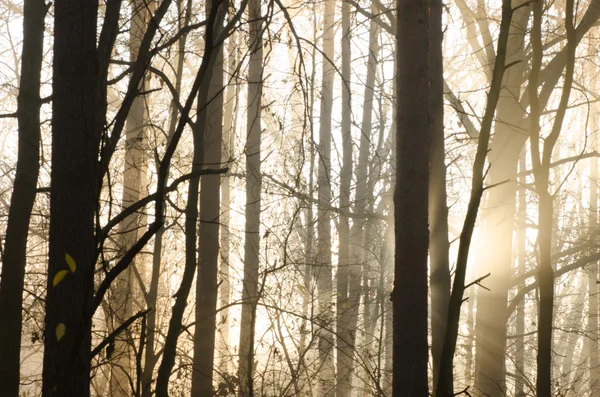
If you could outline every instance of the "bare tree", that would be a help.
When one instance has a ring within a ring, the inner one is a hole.
[[[49,6],[42,0],[28,0],[24,2],[23,17],[23,37],[19,94],[17,103],[18,141],[18,154],[16,174],[12,193],[4,246],[2,254],[2,275],[0,279],[0,316],[4,324],[0,330],[0,381],[7,396],[15,397],[19,395],[22,319],[23,293],[26,265],[26,252],[30,219],[35,198],[39,171],[41,126],[40,125],[40,86],[43,52],[43,44],[45,24],[44,20]]]

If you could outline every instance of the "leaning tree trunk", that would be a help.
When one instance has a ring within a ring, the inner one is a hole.
[[[448,316],[446,332],[441,356],[439,377],[435,392],[436,397],[453,397],[453,364],[458,334],[461,309],[465,287],[465,281],[469,252],[474,229],[484,189],[485,167],[493,120],[499,100],[505,68],[509,30],[512,20],[511,0],[502,0],[502,16],[498,39],[496,60],[494,64],[490,89],[488,94],[486,107],[480,130],[475,160],[473,165],[472,182],[469,202],[461,233],[456,264],[456,268],[448,310]]]
[[[24,4],[23,37],[19,95],[17,99],[18,153],[16,173],[9,210],[2,263],[2,276],[0,280],[0,316],[3,324],[0,328],[0,383],[3,389],[3,395],[10,397],[18,397],[20,378],[20,358],[22,323],[22,295],[25,277],[27,240],[32,209],[36,194],[36,189],[39,170],[40,114],[41,101],[39,92],[42,60],[43,56],[44,23],[47,7],[44,0],[26,0]]]
[[[317,322],[319,326],[319,382],[318,393],[319,397],[335,395],[334,339],[331,330],[334,318],[332,311],[333,295],[332,278],[331,243],[331,213],[328,209],[331,201],[331,121],[333,98],[334,65],[332,64],[334,57],[334,33],[335,0],[324,0],[323,34],[323,58],[322,67],[323,71],[321,97],[318,160],[318,203],[317,226],[317,261],[316,275],[318,291],[318,301]]]
[[[86,319],[93,295],[95,259],[94,215],[96,211],[98,192],[98,159],[99,137],[94,128],[98,119],[99,97],[97,90],[97,68],[96,33],[98,5],[96,0],[64,0],[55,2],[52,123],[52,154],[49,256],[45,327],[42,393],[43,397],[58,396],[90,396],[90,368],[91,322]]]
[[[254,371],[254,337],[257,307],[259,298],[258,285],[259,272],[261,196],[261,104],[263,77],[263,51],[261,9],[261,0],[250,0],[248,6],[248,17],[250,21],[250,28],[249,45],[250,55],[248,71],[248,93],[247,126],[246,163],[246,207],[245,211],[246,223],[244,251],[244,274],[242,296],[242,310],[240,323],[239,362],[238,374],[240,385],[240,396],[245,397],[254,397],[253,375]]]
[[[215,351],[216,322],[218,289],[219,229],[220,207],[220,183],[221,175],[205,175],[201,180],[198,246],[198,274],[197,272],[194,349],[191,396],[196,397],[204,396],[209,397],[213,395],[213,371]],[[205,118],[204,147],[204,165],[215,168],[221,164],[223,121],[223,47],[219,46],[215,51],[215,61],[209,86],[208,94],[209,102],[203,109],[199,109],[198,118]],[[226,10],[219,6],[219,2],[215,0],[206,3],[206,14],[210,15],[212,7],[220,7],[219,12],[224,14]],[[214,25],[212,34],[216,37],[222,30],[222,26]]]
[[[397,98],[397,147],[396,184],[394,200],[395,214],[395,277],[392,295],[393,311],[393,396],[422,397],[428,395],[428,271],[427,267],[428,239],[428,200],[430,139],[429,128],[428,33],[427,0],[398,0],[397,39],[397,56],[398,61],[397,92],[402,94]]]
[[[147,166],[145,152],[147,139],[145,134],[146,112],[145,98],[141,95],[136,95],[127,118],[127,123],[125,141],[125,161],[123,175],[123,190],[122,207],[127,208],[141,198],[145,183]],[[132,341],[127,332],[123,332],[115,339],[111,362],[110,397],[126,397],[132,395],[130,380],[133,374],[131,361],[133,352],[131,347]],[[110,305],[114,312],[112,332],[131,317],[133,313],[133,268],[136,264],[134,259],[130,265],[115,281]],[[130,59],[136,59],[145,30],[148,13],[146,3],[140,0],[131,1],[132,15],[130,31]],[[142,210],[131,213],[119,226],[118,248],[121,256],[125,254],[133,245],[137,241],[142,219]],[[139,92],[146,92],[145,78],[140,83]]]

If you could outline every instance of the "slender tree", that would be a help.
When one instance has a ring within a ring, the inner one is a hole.
[[[502,0],[502,17],[492,78],[492,83],[487,98],[486,108],[482,122],[477,149],[473,166],[472,183],[468,207],[461,233],[456,264],[456,268],[448,310],[448,316],[446,332],[440,362],[440,371],[435,393],[436,397],[454,397],[453,382],[453,363],[458,333],[461,308],[465,289],[465,282],[469,251],[476,221],[481,201],[484,191],[485,165],[493,121],[500,95],[504,73],[506,66],[507,44],[513,11],[510,0]]]
[[[337,279],[337,350],[337,368],[338,372],[336,394],[342,397],[350,397],[351,389],[351,379],[353,364],[356,330],[352,323],[353,314],[358,312],[358,302],[356,302],[358,296],[357,285],[358,275],[350,270],[350,238],[349,219],[345,212],[340,217],[338,232],[339,243]],[[342,166],[340,178],[340,208],[348,210],[350,205],[350,194],[352,174],[351,97],[351,40],[350,17],[350,5],[346,2],[342,2],[342,117],[341,121],[342,137]],[[350,294],[354,294],[355,299],[351,299]],[[351,277],[354,282],[350,283]]]
[[[317,226],[317,252],[316,275],[319,305],[317,315],[320,328],[319,333],[319,385],[318,390],[319,396],[332,396],[335,392],[335,370],[333,357],[334,341],[330,328],[333,324],[332,301],[333,297],[332,280],[331,245],[331,213],[329,209],[331,198],[331,120],[333,104],[334,65],[332,64],[334,56],[334,34],[335,0],[324,0],[323,7],[322,64],[322,77],[318,157],[318,203]]]
[[[198,244],[198,268],[196,290],[196,321],[194,339],[194,360],[192,376],[192,396],[204,396],[209,397],[213,395],[213,372],[215,349],[218,272],[219,243],[220,195],[220,175],[206,175],[201,180]],[[215,51],[215,58],[208,94],[209,102],[199,113],[199,117],[205,118],[204,147],[204,166],[215,168],[221,166],[223,120],[223,47],[221,44]],[[227,12],[222,1],[214,0],[206,4],[206,12],[209,16],[213,7],[220,7],[220,14]],[[216,38],[222,30],[222,26],[214,25],[212,34]],[[218,18],[219,22],[224,19]]]
[[[23,291],[26,266],[26,252],[30,218],[36,194],[36,189],[39,171],[39,152],[41,128],[40,123],[40,89],[45,18],[48,7],[44,0],[25,0],[23,11],[23,37],[19,94],[17,99],[18,151],[17,165],[8,218],[2,262],[2,275],[0,279],[0,316],[4,324],[0,329],[0,382],[3,386],[3,392],[9,397],[17,397],[19,393],[20,373],[20,353],[21,347]]]
[[[262,36],[263,25],[260,0],[250,0],[248,7],[248,16],[250,23],[249,47],[250,55],[248,71],[248,104],[246,133],[247,131],[247,141],[245,149],[246,159],[246,205],[245,214],[246,220],[244,254],[244,273],[242,297],[242,307],[239,349],[239,366],[240,396],[245,397],[251,397],[255,395],[253,380],[254,372],[254,349],[256,314],[259,297],[260,233],[261,195],[262,180],[261,175],[261,108],[263,76],[263,45]]]
[[[552,393],[552,338],[554,295],[554,272],[551,259],[553,226],[554,198],[550,190],[550,182],[549,173],[553,150],[560,134],[567,109],[573,81],[576,48],[574,18],[574,0],[567,0],[565,11],[565,21],[567,40],[567,57],[565,79],[558,107],[550,133],[545,139],[542,149],[540,146],[540,120],[542,108],[539,99],[537,89],[537,83],[543,56],[543,49],[541,33],[543,10],[543,2],[534,4],[534,13],[532,32],[532,66],[530,76],[529,94],[531,106],[531,132],[530,139],[532,164],[536,193],[539,199],[538,208],[538,250],[539,254],[538,267],[538,280],[540,301],[538,311],[538,343],[536,393],[540,397],[550,397]]]

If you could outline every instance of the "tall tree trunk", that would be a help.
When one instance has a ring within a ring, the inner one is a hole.
[[[338,371],[344,369],[349,371],[347,385],[349,393],[351,389],[351,370],[354,365],[354,354],[358,312],[361,293],[363,293],[365,309],[363,318],[365,323],[365,331],[370,326],[371,316],[367,304],[369,293],[369,278],[367,260],[366,232],[367,222],[363,219],[354,219],[349,234],[350,242],[349,246],[348,283],[341,293],[347,297],[345,304],[340,309],[345,312],[343,326],[345,330],[339,337],[343,338],[347,344],[345,354],[340,358],[344,360],[343,367],[338,367]],[[379,48],[378,36],[379,30],[376,22],[373,18],[370,22],[367,70],[365,85],[358,160],[356,167],[356,177],[355,198],[353,209],[354,213],[366,213],[372,201],[372,185],[369,176],[369,153],[371,149],[371,136],[375,81]],[[363,281],[363,290],[361,291],[361,270]],[[372,335],[366,332],[367,339]]]
[[[16,175],[12,192],[2,259],[2,276],[0,280],[0,316],[3,324],[0,329],[0,383],[6,397],[18,397],[20,378],[20,357],[22,322],[22,295],[25,277],[27,240],[31,213],[36,194],[36,189],[39,170],[40,122],[40,79],[43,54],[44,23],[47,7],[43,0],[26,0],[24,4],[23,37],[19,95],[17,99],[18,153]]]
[[[100,136],[95,132],[98,120],[99,96],[97,90],[97,70],[96,32],[98,6],[96,0],[63,0],[55,2],[52,126],[52,154],[49,257],[45,327],[42,392],[43,397],[76,395],[83,397],[90,395],[90,365],[91,323],[87,317],[93,294],[95,259],[94,215],[96,211],[98,192],[98,152]],[[60,277],[61,271],[68,273],[59,283]]]
[[[189,181],[188,195],[185,212],[185,260],[184,271],[179,289],[175,295],[176,299],[172,309],[172,313],[163,350],[163,358],[158,371],[156,386],[156,397],[169,397],[169,380],[173,366],[175,362],[177,342],[182,326],[182,320],[193,281],[196,268],[196,252],[198,216],[198,199],[199,177],[194,177]],[[193,99],[192,95],[197,95],[197,109],[204,109],[210,101],[208,95],[213,69],[223,41],[216,41],[217,37],[212,34],[214,26],[222,26],[224,14],[213,8],[207,18],[207,29],[203,59],[191,92],[173,138],[178,139],[183,129],[182,121],[186,120]],[[204,167],[204,136],[206,129],[207,117],[199,117],[193,130],[194,152],[192,166],[192,173],[199,175]]]
[[[194,346],[194,356],[191,397],[209,397],[213,395],[213,372],[215,349],[216,314],[218,293],[219,222],[220,214],[220,175],[206,175],[201,180],[198,252],[198,271],[197,275]],[[223,47],[219,46],[215,51],[215,60],[208,92],[209,102],[203,109],[199,109],[199,118],[204,118],[206,127],[203,138],[204,152],[204,165],[210,167],[220,167],[221,161],[223,122],[223,97],[221,93],[223,86]],[[226,10],[220,4],[219,0],[213,0],[206,3],[206,14],[210,15],[212,7],[220,7],[219,13],[225,14]],[[222,31],[222,26],[216,25],[212,29],[214,38]]]
[[[538,272],[537,276],[539,289],[538,322],[538,343],[536,393],[538,397],[550,397],[552,392],[551,374],[552,368],[552,338],[554,295],[554,273],[551,257],[552,252],[553,218],[553,195],[550,191],[549,176],[552,154],[560,133],[567,108],[573,80],[576,44],[575,39],[574,14],[574,0],[567,0],[565,11],[566,15],[565,20],[567,39],[567,58],[565,80],[562,90],[559,104],[550,133],[545,137],[542,150],[540,146],[540,118],[543,110],[538,97],[537,84],[542,62],[543,54],[542,38],[541,34],[543,11],[543,6],[542,2],[534,4],[534,17],[531,31],[532,53],[532,64],[529,80],[529,85],[531,133],[530,140],[532,165],[536,192],[539,200],[538,207]]]
[[[261,204],[261,107],[263,76],[263,54],[261,0],[250,0],[248,7],[248,16],[250,23],[249,47],[250,55],[248,71],[248,79],[247,140],[245,152],[246,156],[246,206],[245,213],[246,221],[244,251],[244,274],[242,296],[242,306],[239,351],[239,366],[240,396],[245,397],[251,397],[255,395],[253,382],[254,368],[254,337],[257,307],[259,298],[258,284],[260,257],[260,226]]]
[[[589,290],[589,306],[587,330],[589,338],[588,342],[590,346],[589,353],[589,362],[590,372],[589,385],[591,392],[591,397],[600,397],[600,362],[598,344],[600,336],[598,319],[600,307],[600,292],[598,286],[599,267],[598,262],[594,262],[587,270]],[[597,156],[590,159],[590,185],[589,232],[591,236],[595,236],[598,231],[598,163]],[[598,131],[598,116],[596,108],[591,116],[590,125],[590,131]],[[598,138],[596,133],[592,133],[590,137],[591,140],[590,145],[593,151],[599,150],[598,143]],[[590,65],[589,78],[593,79],[597,72],[597,68],[588,63]],[[596,239],[593,244],[598,244]]]
[[[222,180],[221,193],[223,210],[222,210],[220,231],[221,253],[221,262],[220,273],[222,281],[220,288],[219,306],[223,308],[229,305],[231,297],[230,267],[231,237],[230,227],[231,221],[230,209],[231,203],[231,176],[225,175]],[[234,109],[236,108],[240,85],[237,78],[232,82],[228,82],[223,113],[223,135],[222,162],[229,164],[233,163],[235,156],[235,118]],[[229,311],[223,309],[220,313],[219,328],[219,338],[221,351],[219,367],[223,373],[228,373],[231,359],[228,354],[229,340]],[[237,72],[238,53],[238,36],[234,30],[229,38],[228,45],[227,76],[235,76]]]
[[[349,397],[351,393],[351,377],[353,364],[354,344],[357,329],[351,329],[349,317],[352,311],[358,311],[358,307],[349,298],[350,234],[348,216],[343,212],[340,216],[338,233],[339,243],[337,279],[337,365],[338,374],[337,378],[336,395],[342,397]],[[340,209],[349,210],[352,172],[351,99],[351,41],[350,18],[350,5],[343,0],[341,9],[342,19],[342,116],[341,122],[342,140],[342,167],[340,175]]]
[[[146,114],[145,98],[138,94],[134,100],[127,118],[125,144],[125,161],[123,175],[123,188],[122,207],[126,208],[140,199],[145,183],[147,166],[145,153],[147,140],[145,132]],[[127,332],[122,332],[115,340],[111,363],[110,397],[124,397],[131,396],[133,392],[130,388],[132,376],[132,341]],[[111,331],[117,328],[133,315],[133,268],[136,264],[135,258],[130,265],[115,281],[110,305],[114,311],[113,326]],[[130,1],[132,16],[130,30],[130,60],[137,59],[140,46],[146,28],[148,15],[146,2],[140,0]],[[138,238],[138,231],[141,226],[143,209],[130,214],[119,226],[118,248],[121,256],[125,254],[135,243]],[[141,80],[139,89],[140,93],[146,91],[145,79]]]
[[[418,397],[428,396],[428,271],[427,266],[428,238],[428,201],[430,134],[429,125],[428,33],[427,0],[412,1],[398,0],[397,41],[397,92],[402,94],[397,98],[397,148],[396,183],[394,200],[395,214],[395,277],[392,295],[393,311],[393,396]]]
[[[319,382],[318,393],[319,397],[335,395],[334,339],[331,330],[334,318],[332,311],[333,295],[332,278],[331,243],[331,213],[328,209],[331,201],[331,120],[333,100],[334,64],[332,64],[334,57],[334,34],[335,0],[324,0],[323,35],[322,81],[320,115],[318,161],[318,203],[317,226],[317,252],[316,275],[318,291],[318,304],[317,321],[320,328],[319,333]]]
[[[445,336],[450,288],[449,251],[450,247],[448,237],[448,212],[446,190],[446,179],[443,95],[443,66],[442,45],[443,41],[442,12],[442,0],[429,0],[429,68],[430,88],[429,101],[431,145],[429,199],[429,219],[430,237],[429,246],[431,273],[430,277],[431,299],[431,325],[432,337],[431,348],[433,375],[433,386],[437,385],[441,355]]]

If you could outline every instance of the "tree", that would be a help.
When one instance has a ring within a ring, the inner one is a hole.
[[[99,164],[97,160],[100,137],[97,127],[98,121],[103,115],[99,114],[100,104],[98,88],[96,35],[97,5],[94,0],[59,0],[55,4],[52,123],[52,157],[50,227],[50,239],[45,328],[45,342],[42,392],[44,397],[76,395],[89,397],[91,336],[91,323],[87,313],[93,298],[93,279],[95,264],[94,216],[99,187],[98,180]]]
[[[263,26],[260,0],[250,0],[248,7],[248,16],[250,23],[249,47],[250,55],[248,70],[248,103],[246,133],[247,139],[245,151],[246,159],[246,200],[245,215],[246,219],[244,253],[244,278],[243,282],[241,323],[239,349],[239,371],[240,393],[242,397],[251,397],[255,396],[253,379],[254,373],[254,335],[258,302],[260,295],[259,287],[260,247],[261,185],[262,187],[261,168],[261,124],[263,69]]]
[[[331,396],[335,391],[335,385],[334,381],[335,369],[333,358],[334,340],[329,328],[333,325],[332,300],[333,296],[332,279],[331,246],[331,214],[328,208],[331,198],[331,120],[333,101],[333,88],[334,70],[332,62],[334,54],[334,34],[335,0],[325,0],[323,9],[322,64],[322,77],[318,156],[318,194],[317,233],[317,256],[318,260],[315,271],[318,291],[318,321],[320,329],[319,334],[319,379],[318,396]]]
[[[219,228],[220,210],[220,175],[203,176],[201,180],[198,244],[198,268],[196,290],[196,321],[194,339],[194,369],[192,375],[192,396],[213,396],[213,372],[215,349],[215,339],[218,289]],[[209,103],[199,113],[199,117],[205,118],[206,130],[203,137],[204,153],[204,165],[210,167],[220,166],[221,162],[223,122],[223,46],[219,45],[215,52],[215,59],[208,93]],[[210,15],[212,7],[221,7],[220,12],[224,14],[227,10],[216,0],[206,4],[206,14]],[[222,26],[216,25],[212,28],[214,37],[218,36],[223,30]]]
[[[507,45],[513,12],[510,0],[503,0],[502,7],[502,18],[500,27],[496,57],[493,69],[491,86],[487,98],[486,107],[479,135],[476,155],[473,167],[472,183],[468,207],[461,233],[455,272],[449,304],[444,342],[441,355],[439,375],[435,393],[437,397],[451,397],[455,395],[453,388],[453,364],[459,328],[460,314],[464,292],[466,288],[465,281],[469,252],[478,212],[484,191],[485,165],[493,121],[500,95],[506,65]]]
[[[15,397],[19,395],[20,373],[19,375],[22,323],[22,298],[26,266],[26,251],[31,213],[35,198],[39,171],[41,129],[40,124],[40,86],[43,52],[43,44],[45,24],[44,20],[48,7],[43,0],[28,0],[24,2],[23,35],[20,87],[16,114],[19,134],[18,155],[16,175],[12,193],[2,261],[2,275],[0,279],[0,317],[5,325],[0,330],[0,381],[7,396]]]
[[[429,236],[428,225],[428,203],[430,132],[429,124],[428,31],[427,0],[407,1],[399,0],[397,4],[398,9],[397,30],[397,55],[398,63],[397,82],[399,96],[397,100],[397,161],[394,203],[395,213],[394,218],[396,235],[394,288],[392,293],[394,338],[393,359],[393,396],[426,396],[428,392],[428,378],[427,374],[428,352],[427,333],[428,287],[427,256]]]

